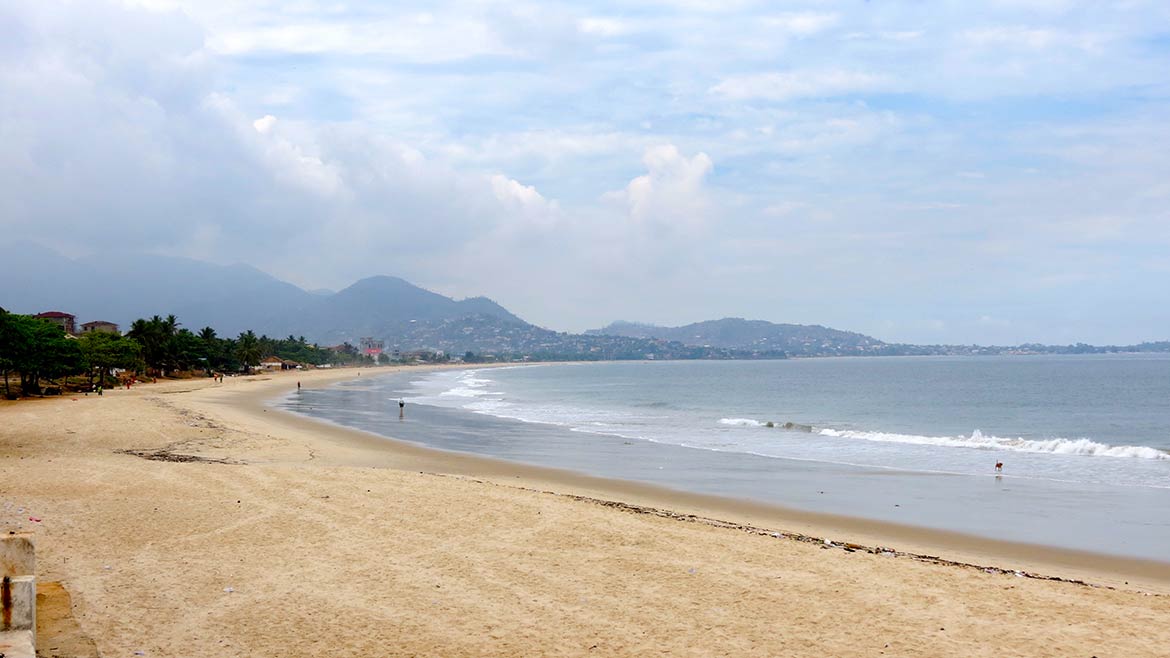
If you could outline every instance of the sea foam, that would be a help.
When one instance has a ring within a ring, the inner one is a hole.
[[[476,377],[476,371],[469,371],[456,381],[458,385],[438,394],[443,397],[477,398],[483,396],[502,395],[502,393],[494,391],[487,390],[487,386],[494,381],[490,379]]]
[[[899,443],[1021,452],[1163,460],[1170,460],[1170,453],[1155,448],[1143,446],[1112,446],[1085,438],[1073,439],[1062,438],[1042,439],[1031,439],[988,436],[976,429],[970,436],[926,436],[878,432],[828,429],[824,428],[816,431],[821,436],[882,442]]]
[[[984,435],[980,430],[974,430],[970,436],[929,436],[883,432],[821,428],[811,428],[814,434],[826,437],[871,441],[877,442],[1020,452],[1162,460],[1170,460],[1170,452],[1147,446],[1115,446],[1102,443],[1086,438],[1071,439],[1065,438],[1033,439],[1001,437]],[[723,418],[718,421],[721,425],[740,427],[767,427],[769,422],[746,418]],[[782,423],[773,423],[777,429],[786,429]]]
[[[724,418],[719,420],[719,423],[723,425],[753,427],[762,427],[766,425],[766,422],[762,422],[757,420],[746,418]]]

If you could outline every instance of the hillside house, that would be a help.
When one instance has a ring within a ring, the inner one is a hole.
[[[62,327],[66,334],[74,335],[76,332],[75,319],[74,315],[58,311],[48,311],[36,315],[33,317],[47,321]]]
[[[81,324],[81,333],[84,334],[94,332],[101,332],[115,334],[119,334],[119,328],[117,324],[112,322],[98,320]]]

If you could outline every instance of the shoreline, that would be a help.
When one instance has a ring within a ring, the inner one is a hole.
[[[809,511],[758,501],[691,492],[643,482],[602,477],[575,471],[434,448],[276,408],[272,403],[281,394],[255,389],[238,400],[254,414],[274,414],[293,424],[315,426],[322,432],[366,445],[375,451],[383,449],[422,460],[419,465],[433,474],[480,478],[491,483],[589,500],[596,503],[613,503],[671,513],[680,517],[697,517],[720,524],[749,527],[771,533],[830,540],[837,546],[851,545],[889,549],[917,557],[1006,572],[1022,571],[1028,574],[1109,587],[1141,587],[1146,590],[1170,595],[1170,554],[1165,562],[1086,551],[1036,543],[1016,542],[951,531],[844,515]],[[320,387],[353,380],[357,377],[328,378],[324,383],[310,382],[310,386]],[[378,457],[371,454],[362,466],[378,465]],[[442,369],[464,369],[472,366],[442,366]],[[373,370],[371,376],[392,373]]]
[[[1034,655],[1158,655],[1170,640],[1170,584],[1164,564],[1153,565],[821,515],[425,448],[275,410],[265,402],[287,391],[391,371],[350,369],[228,378],[222,385],[203,380],[170,381],[92,396],[0,404],[0,530],[30,530],[37,538],[38,581],[64,612],[74,645],[47,616],[38,641],[64,655],[232,656],[525,655]],[[1016,570],[1089,582],[1089,586],[1016,576]],[[873,553],[847,544],[888,547],[920,555]]]

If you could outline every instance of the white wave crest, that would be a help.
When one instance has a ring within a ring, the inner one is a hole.
[[[1087,438],[1073,439],[1060,438],[1036,440],[1032,439],[985,436],[977,429],[969,436],[947,436],[939,437],[877,432],[825,429],[819,429],[817,433],[823,436],[884,442],[1022,452],[1164,460],[1170,460],[1169,452],[1146,446],[1113,446],[1093,441]]]
[[[474,398],[484,396],[500,395],[497,393],[478,388],[464,387],[456,387],[440,393],[440,397],[451,397]]]
[[[483,400],[465,404],[462,408],[468,410],[491,415],[499,413],[506,409],[508,409],[513,406],[509,403],[497,400]]]
[[[477,398],[485,396],[498,396],[503,394],[499,392],[488,390],[488,385],[495,382],[493,380],[476,376],[476,371],[467,371],[455,382],[457,385],[438,394],[442,397],[469,398]]]
[[[745,418],[724,418],[719,420],[719,423],[723,425],[750,427],[763,427],[765,423],[757,420]]]

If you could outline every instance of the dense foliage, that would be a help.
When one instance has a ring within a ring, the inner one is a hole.
[[[68,377],[85,377],[85,386],[108,385],[117,382],[113,374],[119,370],[155,376],[165,376],[178,372],[202,371],[208,375],[223,372],[248,372],[267,357],[278,357],[291,365],[368,364],[372,361],[347,344],[338,349],[322,348],[307,342],[303,336],[274,339],[247,331],[232,339],[219,338],[213,328],[205,327],[196,334],[182,326],[174,315],[135,320],[125,336],[114,333],[90,332],[78,337],[68,336],[60,326],[34,317],[9,313],[0,308],[0,372],[6,397],[14,397],[10,377],[19,376],[19,391],[25,395],[42,393],[42,380],[52,381]]]
[[[250,330],[241,333],[235,338],[220,338],[213,327],[205,327],[195,334],[182,327],[173,315],[166,318],[155,316],[149,319],[136,320],[127,335],[139,341],[143,346],[145,364],[149,372],[162,375],[175,370],[204,370],[208,372],[241,372],[258,366],[262,359],[273,356],[296,364],[309,365],[368,363],[370,359],[359,356],[356,349],[332,350],[308,343],[303,336],[274,339],[264,335],[258,336]]]
[[[136,371],[142,366],[142,347],[136,340],[113,333],[101,332],[91,332],[83,335],[76,341],[81,351],[90,386],[92,386],[96,377],[98,385],[106,386],[116,369]]]
[[[54,324],[26,316],[11,314],[0,308],[0,376],[4,377],[5,395],[11,396],[9,377],[13,374],[19,374],[21,391],[41,392],[40,383],[42,379],[50,380],[66,375],[82,372],[85,368],[83,355],[78,342],[67,338],[62,328]]]

